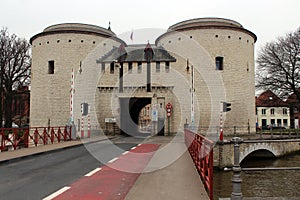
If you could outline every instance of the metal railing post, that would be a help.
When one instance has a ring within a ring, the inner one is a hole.
[[[231,196],[231,200],[242,200],[242,198],[241,183],[242,181],[240,173],[241,173],[241,168],[239,162],[240,151],[239,150],[239,145],[242,141],[242,139],[238,137],[235,137],[231,139],[234,144],[234,162],[233,171],[232,184],[233,188]]]

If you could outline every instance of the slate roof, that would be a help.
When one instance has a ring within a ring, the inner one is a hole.
[[[124,47],[126,52],[126,56],[124,56],[124,51],[122,54],[120,50],[119,51],[120,47],[115,47],[105,55],[98,59],[96,63],[110,63],[117,60],[121,56],[125,57],[124,63],[125,62],[147,62],[145,58],[145,54],[144,50],[148,45],[146,44],[144,45],[129,45],[125,47]],[[154,54],[153,57],[152,62],[176,62],[176,58],[170,55],[169,52],[162,47],[158,47],[154,45],[151,46]]]
[[[268,91],[263,92],[260,96],[256,98],[256,107],[287,107],[289,106],[287,102],[286,102],[281,99],[271,91],[270,90],[266,90]]]

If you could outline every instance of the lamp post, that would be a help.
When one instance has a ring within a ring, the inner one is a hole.
[[[242,170],[240,166],[239,161],[240,154],[239,145],[242,141],[242,139],[238,137],[231,138],[234,145],[234,165],[232,169],[233,169],[232,186],[233,188],[231,196],[231,200],[242,200],[243,195],[242,197],[241,184],[242,180],[240,174]]]

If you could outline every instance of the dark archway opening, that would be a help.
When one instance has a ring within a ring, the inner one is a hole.
[[[272,166],[272,163],[278,158],[270,151],[265,149],[262,149],[254,151],[245,157],[240,163],[241,167],[263,167]]]
[[[137,137],[145,137],[149,136],[150,132],[148,134],[140,132],[139,127],[139,118],[140,112],[146,105],[151,104],[151,98],[139,98],[135,97],[133,98],[120,98],[120,125],[121,123],[120,131],[122,135],[132,136]]]

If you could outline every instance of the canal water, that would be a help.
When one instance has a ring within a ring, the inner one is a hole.
[[[297,197],[300,199],[300,170],[280,170],[272,171],[268,170],[268,171],[251,171],[241,173],[242,183],[242,193],[244,197]],[[242,163],[242,167],[300,167],[300,152],[277,159],[270,159],[252,158]],[[232,176],[232,172],[214,171],[214,199],[216,200],[220,198],[231,197],[232,187],[231,180]]]

